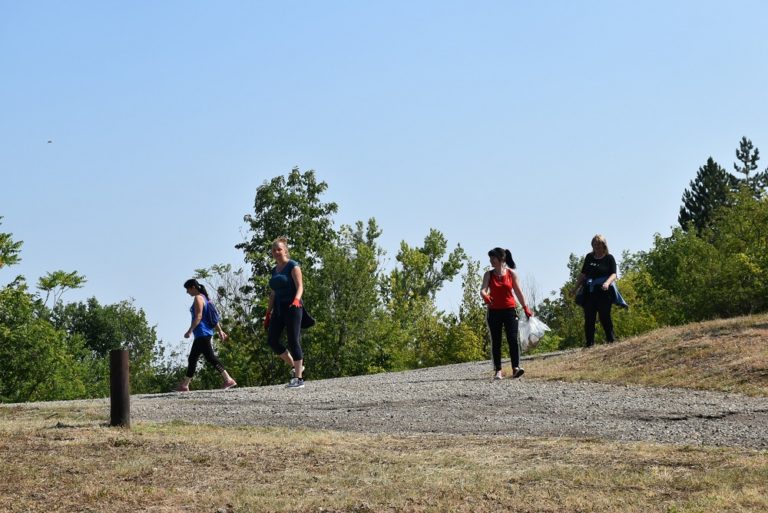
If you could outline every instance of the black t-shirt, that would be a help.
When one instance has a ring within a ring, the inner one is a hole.
[[[594,257],[593,252],[586,255],[581,271],[588,278],[592,278],[607,277],[617,272],[617,268],[615,259],[611,254],[607,254],[602,258],[598,259]]]

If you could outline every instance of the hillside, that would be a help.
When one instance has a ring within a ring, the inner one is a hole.
[[[551,358],[537,359],[526,364],[526,376],[553,380],[574,381],[587,381],[615,384],[634,384],[648,386],[681,387],[695,389],[737,393],[762,397],[768,396],[768,313],[730,319],[710,321],[660,329],[613,344],[596,346],[588,350],[579,350]]]

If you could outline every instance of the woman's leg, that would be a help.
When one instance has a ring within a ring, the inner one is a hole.
[[[589,294],[585,297],[584,310],[584,327],[586,343],[586,347],[591,347],[594,345],[595,331],[595,327],[597,312],[595,301],[591,294],[587,292],[584,294]]]
[[[498,372],[502,370],[501,358],[502,319],[498,311],[492,310],[488,310],[487,315],[487,323],[491,339],[491,349],[493,362],[495,371]]]
[[[615,341],[615,337],[613,324],[611,314],[612,300],[609,291],[601,291],[602,293],[600,298],[600,302],[598,307],[598,311],[600,322],[604,330],[606,341],[610,343]]]
[[[224,373],[226,372],[223,366],[220,361],[215,354],[211,343],[212,337],[208,336],[209,337],[201,337],[195,341],[201,340],[201,348],[200,350],[206,361],[220,373]]]
[[[295,378],[303,379],[303,353],[300,342],[301,334],[302,308],[288,308],[286,321],[288,349],[293,360],[294,374]]]
[[[518,319],[516,311],[517,310],[512,309],[508,310],[505,310],[503,320],[506,330],[506,334],[513,370],[517,370],[520,365],[520,350],[518,340]]]

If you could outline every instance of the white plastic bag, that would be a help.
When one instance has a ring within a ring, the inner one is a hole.
[[[519,318],[518,327],[518,340],[520,344],[521,352],[534,348],[547,331],[551,330],[547,325],[534,316],[529,319],[524,317]]]

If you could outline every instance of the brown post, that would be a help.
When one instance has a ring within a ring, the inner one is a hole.
[[[116,349],[110,351],[110,409],[111,415],[110,426],[130,427],[130,402],[129,379],[129,357],[128,350]]]

